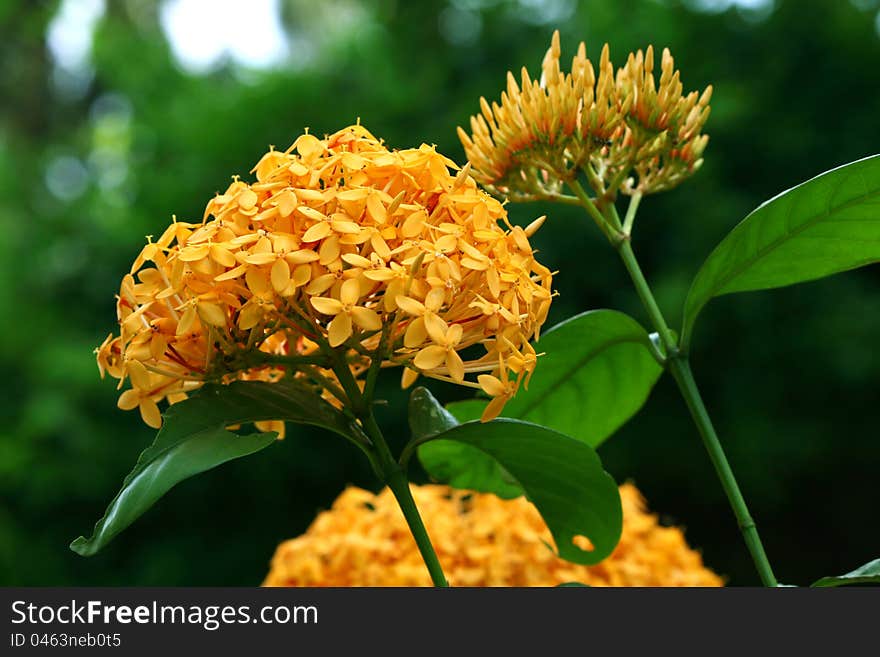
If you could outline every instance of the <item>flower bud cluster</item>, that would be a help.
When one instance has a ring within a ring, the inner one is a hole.
[[[700,168],[708,137],[700,133],[709,115],[710,86],[701,94],[693,92],[683,96],[683,87],[668,49],[663,50],[659,83],[654,78],[653,47],[629,55],[626,65],[614,72],[607,43],[602,50],[597,72],[587,57],[584,43],[580,44],[568,73],[560,69],[561,50],[558,30],[543,61],[540,81],[533,80],[523,67],[520,83],[508,72],[507,86],[499,103],[480,98],[481,113],[472,117],[470,134],[460,127],[458,133],[477,180],[493,193],[516,200],[551,199],[583,170],[597,195],[624,193],[648,194],[673,188]]]

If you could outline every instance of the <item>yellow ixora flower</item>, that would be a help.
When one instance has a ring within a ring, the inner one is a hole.
[[[476,179],[494,194],[521,201],[557,198],[564,184],[576,178],[583,169],[596,194],[646,194],[670,189],[694,173],[702,165],[702,155],[709,138],[700,133],[709,115],[710,86],[701,94],[693,92],[686,95],[668,49],[662,51],[660,79],[655,82],[653,47],[630,55],[625,66],[614,72],[607,43],[603,48],[597,70],[586,56],[585,43],[581,43],[567,73],[560,68],[561,49],[558,30],[544,59],[540,79],[535,81],[523,67],[519,83],[510,72],[499,103],[480,99],[481,113],[472,117],[470,134],[460,127],[458,132]]]
[[[238,379],[274,381],[289,375],[313,384],[328,401],[343,407],[347,402],[338,378],[340,363],[358,380],[376,360],[383,367],[404,366],[404,384],[410,384],[419,374],[481,389],[496,398],[483,418],[493,417],[536,365],[529,342],[545,321],[552,297],[552,273],[537,261],[527,239],[540,222],[526,229],[509,225],[503,205],[478,188],[472,177],[430,146],[391,151],[358,123],[322,139],[306,132],[285,151],[269,150],[254,167],[255,183],[237,180],[208,202],[202,222],[174,221],[156,241],[149,240],[122,281],[117,303],[119,334],[110,336],[97,350],[100,371],[132,386],[120,396],[120,408],[138,408],[149,426],[160,426],[159,401],[176,402],[207,381],[227,383]]]
[[[554,586],[571,580],[595,586],[722,586],[722,579],[703,565],[701,555],[689,547],[680,528],[659,526],[656,515],[647,512],[643,498],[633,485],[620,486],[623,509],[623,528],[620,543],[610,556],[595,566],[581,566],[559,559],[548,546],[553,538],[535,507],[523,498],[504,500],[490,494],[472,493],[435,485],[411,486],[412,493],[422,514],[445,573],[453,586]],[[431,582],[401,513],[387,488],[377,495],[351,486],[338,497],[330,510],[320,513],[304,535],[278,545],[263,586],[431,586]]]

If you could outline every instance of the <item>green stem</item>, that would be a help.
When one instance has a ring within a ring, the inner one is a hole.
[[[778,585],[757,530],[756,525],[750,514],[735,477],[699,392],[690,367],[689,360],[685,357],[670,360],[670,370],[678,385],[702,438],[711,460],[734,512],[742,534],[764,586],[774,587]]]
[[[403,470],[394,458],[374,417],[371,406],[371,400],[362,394],[344,358],[336,354],[336,365],[334,369],[354,411],[372,444],[368,454],[371,463],[378,476],[388,485],[395,497],[403,513],[433,582],[435,587],[448,587],[444,573],[411,493],[408,480]]]
[[[371,413],[364,421],[364,427],[377,449],[379,459],[386,482],[397,500],[427,568],[435,587],[449,587],[440,563],[411,493],[408,480],[403,470],[392,457],[381,431]]]
[[[411,493],[408,480],[403,471],[399,467],[388,476],[388,485],[397,500],[419,549],[424,562],[427,567],[435,587],[449,587],[440,563]]]
[[[630,235],[631,233],[637,209],[642,197],[641,191],[637,191],[632,194],[623,224],[623,231],[626,235]]]
[[[677,349],[674,335],[667,324],[636,259],[628,238],[619,244],[618,251],[631,278],[642,303],[645,308],[654,327],[658,333],[667,352],[667,358],[671,357]]]
[[[581,204],[586,210],[598,227],[609,240],[613,244],[619,241],[615,234],[616,232],[607,219],[598,209],[581,185],[579,181],[575,179],[569,182],[570,187],[580,201]]]
[[[674,336],[667,324],[637,262],[629,241],[625,239],[618,248],[621,257],[655,329],[658,333],[666,350],[667,366],[676,382],[698,430],[737,520],[742,534],[764,586],[775,587],[777,583],[753,520],[704,404],[693,376],[687,356],[679,352]]]

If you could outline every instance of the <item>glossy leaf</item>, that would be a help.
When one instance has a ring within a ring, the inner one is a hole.
[[[880,155],[875,155],[831,170],[780,194],[757,208],[730,232],[705,261],[692,284],[685,305],[682,344],[687,346],[697,314],[713,297],[735,292],[768,289],[808,281],[880,261]]]
[[[307,388],[289,380],[283,380],[277,383],[253,382],[237,382],[227,386],[206,386],[189,399],[169,407],[164,416],[163,426],[152,445],[142,452],[134,468],[125,479],[121,489],[96,525],[91,538],[79,537],[69,547],[82,556],[92,556],[146,511],[159,499],[179,482],[231,460],[254,453],[271,445],[277,436],[274,432],[239,435],[226,429],[229,425],[262,420],[283,420],[320,426],[351,438],[352,434],[345,417]]]
[[[522,388],[505,406],[502,417],[520,419],[545,426],[597,447],[640,410],[663,370],[652,355],[653,346],[648,334],[639,323],[627,315],[613,310],[594,310],[573,317],[549,329],[534,346],[542,354],[527,389]],[[461,421],[479,418],[486,402],[474,400],[450,404],[450,411]]]
[[[523,490],[515,480],[494,458],[476,447],[464,443],[441,440],[435,440],[421,445],[418,450],[419,461],[431,476],[456,488],[492,493],[504,499],[516,498],[523,494]],[[410,398],[409,415],[412,435],[417,438],[432,436],[470,420],[479,419],[485,402],[470,400],[450,405],[451,413],[440,404],[426,388],[415,388]],[[456,409],[466,408],[471,415],[459,417]]]
[[[545,427],[516,420],[500,419],[488,423],[470,422],[440,431],[432,436],[413,436],[417,440],[429,441],[419,447],[420,453],[436,443],[455,443],[476,449],[495,460],[518,484],[542,516],[554,539],[558,553],[563,558],[578,564],[594,564],[609,555],[619,540],[622,524],[622,512],[618,488],[612,477],[604,471],[596,452],[586,444]],[[593,547],[586,551],[574,543],[576,537],[586,537]],[[419,391],[421,399],[419,406],[427,404],[432,397],[423,389]],[[496,492],[490,488],[475,488],[469,483],[465,487],[486,492]],[[468,473],[468,468],[459,468],[455,472]]]
[[[813,587],[833,587],[858,584],[869,584],[880,585],[880,559],[876,559],[850,572],[840,576],[834,576],[824,577],[812,584]]]

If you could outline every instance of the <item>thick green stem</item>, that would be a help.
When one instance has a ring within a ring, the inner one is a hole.
[[[393,458],[380,430],[371,413],[364,421],[365,428],[377,449],[385,481],[396,498],[418,547],[435,587],[449,587],[440,563],[411,493],[408,480],[402,468]]]
[[[673,376],[688,407],[739,524],[740,530],[764,585],[770,587],[776,587],[777,583],[753,520],[704,404],[692,374],[687,356],[680,353],[673,334],[664,318],[633,253],[629,240],[624,240],[619,246],[620,255],[655,329],[659,334],[666,351],[667,366]]]
[[[636,259],[630,243],[628,239],[620,243],[618,250],[625,266],[630,275],[642,303],[646,310],[655,329],[659,335],[667,353],[667,358],[673,355],[677,349],[674,336],[667,324]]]
[[[397,500],[413,536],[433,582],[436,587],[448,587],[444,573],[411,493],[408,480],[403,470],[394,458],[374,417],[370,399],[361,393],[353,375],[344,359],[337,355],[334,369],[354,412],[371,442],[367,454],[376,473],[389,487]]]
[[[388,475],[387,483],[395,496],[407,522],[435,587],[449,587],[440,563],[411,493],[408,480],[403,471],[397,465],[397,469]]]
[[[609,224],[608,220],[601,213],[581,185],[576,179],[569,182],[570,188],[574,191],[581,204],[599,228],[613,244],[617,241],[615,228]]]

